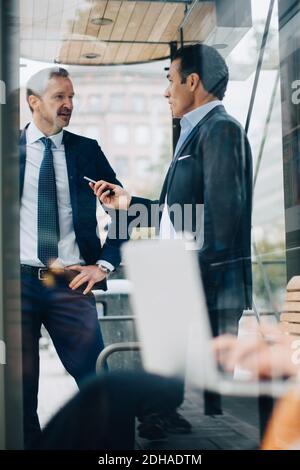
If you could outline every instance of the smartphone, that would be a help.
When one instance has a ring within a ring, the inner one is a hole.
[[[94,184],[96,183],[96,181],[86,176],[85,176],[82,178]],[[110,189],[109,195],[113,196],[115,194],[113,190]]]

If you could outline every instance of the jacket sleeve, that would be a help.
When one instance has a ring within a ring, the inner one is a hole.
[[[152,200],[144,198],[133,196],[131,202],[128,212],[128,226],[129,236],[134,228],[149,227],[155,227],[156,233],[159,229],[159,219],[160,215],[159,213],[160,209],[158,200]]]
[[[243,245],[251,236],[244,238],[243,233],[251,230],[251,202],[252,172],[250,148],[245,133],[234,121],[218,121],[210,130],[204,139],[203,148],[204,194],[204,242],[199,254],[199,258],[203,279],[209,302],[210,295],[217,291],[217,284],[221,282],[222,271],[226,270],[234,269],[235,260],[242,258],[249,247],[244,249]],[[248,211],[246,216],[244,211]],[[242,239],[237,241],[237,237]],[[242,227],[243,224],[248,226]]]

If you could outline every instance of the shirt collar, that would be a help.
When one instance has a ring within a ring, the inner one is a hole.
[[[36,126],[34,122],[32,121],[29,125],[26,132],[26,140],[28,144],[31,144],[36,142],[45,136],[40,129]],[[59,148],[62,143],[63,135],[63,130],[60,131],[60,132],[54,135],[48,137],[52,140],[52,141],[55,147]]]
[[[185,114],[180,121],[180,123],[182,130],[190,130],[194,128],[205,116],[207,114],[213,109],[217,106],[222,105],[222,101],[218,100],[214,100],[199,107]]]

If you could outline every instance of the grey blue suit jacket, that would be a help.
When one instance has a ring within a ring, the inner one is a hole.
[[[196,204],[204,204],[204,220],[201,221],[204,238],[204,242],[198,253],[201,272],[209,311],[233,309],[240,315],[244,309],[252,306],[251,241],[252,172],[252,162],[251,151],[246,134],[239,123],[226,112],[223,106],[217,106],[206,115],[192,131],[178,152],[169,169],[165,179],[159,201],[152,201],[141,198],[132,198],[132,204],[145,204],[149,215],[155,206],[159,212],[157,219],[159,223],[164,202],[167,194],[167,204],[169,209],[175,204],[181,206],[183,213],[185,204],[192,207],[191,216],[187,217],[188,223],[195,233],[199,230],[196,214]],[[175,220],[173,211],[170,211],[170,217],[177,231],[184,229],[186,221]],[[149,219],[143,221],[147,226]]]

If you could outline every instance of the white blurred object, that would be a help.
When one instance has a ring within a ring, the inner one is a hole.
[[[141,351],[144,368],[149,371],[170,377],[174,376],[180,378],[193,388],[200,388],[215,391],[223,394],[251,396],[265,395],[280,396],[288,390],[291,384],[288,380],[247,380],[239,374],[239,380],[220,371],[212,347],[212,336],[207,308],[197,256],[197,252],[188,248],[184,240],[145,240],[124,244],[123,250],[126,272],[134,287],[132,291],[132,304],[136,318],[137,333],[141,342]],[[256,334],[258,329],[254,327],[256,320],[254,316],[250,322]]]

